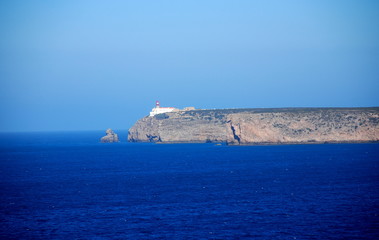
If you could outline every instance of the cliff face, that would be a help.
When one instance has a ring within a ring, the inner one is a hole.
[[[379,141],[379,108],[290,108],[288,109],[238,109],[182,111],[160,114],[153,117],[146,117],[139,120],[129,131],[128,140],[132,142],[160,142],[164,143],[187,142],[226,142],[230,144],[258,144],[305,143],[344,142],[360,142]]]

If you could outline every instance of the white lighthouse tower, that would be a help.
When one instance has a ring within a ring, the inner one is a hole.
[[[153,108],[149,115],[150,117],[155,115],[163,113],[170,112],[174,111],[176,109],[173,107],[162,107],[161,108],[160,103],[161,102],[157,101],[156,102],[155,108]]]

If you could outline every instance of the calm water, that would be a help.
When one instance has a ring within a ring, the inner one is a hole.
[[[191,144],[165,145],[130,143],[100,144],[97,140],[103,135],[103,132],[53,133],[0,134],[0,239],[7,239],[379,239],[379,144],[342,144],[230,147],[211,144]]]

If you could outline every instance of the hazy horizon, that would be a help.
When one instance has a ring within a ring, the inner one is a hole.
[[[132,1],[69,1],[58,2],[5,0],[0,3],[0,132],[102,130],[109,128],[127,130],[139,119],[148,115],[156,100],[160,100],[162,106],[181,108],[192,106],[203,109],[222,108],[334,107],[379,107],[379,27],[379,2],[371,0],[357,1],[249,1]]]

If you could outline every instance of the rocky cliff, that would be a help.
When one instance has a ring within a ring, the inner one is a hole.
[[[379,108],[291,108],[269,109],[236,109],[202,110],[183,111],[160,114],[152,117],[145,117],[139,120],[129,131],[128,140],[132,142],[190,143],[203,142],[223,142],[240,145],[247,144],[317,143],[334,142],[364,142],[379,141]]]

